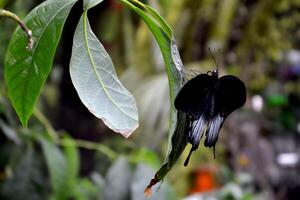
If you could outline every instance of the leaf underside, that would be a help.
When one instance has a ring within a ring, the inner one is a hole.
[[[138,112],[134,98],[124,87],[118,79],[111,59],[102,45],[92,31],[87,16],[87,11],[85,11],[80,20],[74,35],[72,54],[70,65],[70,73],[73,84],[81,100],[91,113],[102,120],[107,126],[116,132],[121,133],[124,137],[129,137],[132,132],[138,127]]]

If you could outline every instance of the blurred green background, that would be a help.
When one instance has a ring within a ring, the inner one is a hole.
[[[22,128],[8,100],[3,79],[3,63],[9,40],[16,26],[10,19],[0,18],[0,142],[0,199],[23,200],[53,199],[58,200],[72,199],[137,200],[144,199],[143,190],[163,161],[167,150],[169,110],[169,95],[167,78],[164,71],[164,63],[159,49],[149,30],[137,15],[116,0],[105,0],[102,4],[92,9],[89,14],[91,24],[94,31],[112,58],[121,81],[134,95],[138,104],[140,116],[140,128],[127,140],[110,130],[99,120],[92,116],[80,101],[70,79],[68,67],[71,53],[73,34],[82,11],[81,1],[76,3],[66,23],[50,76],[39,100],[38,107],[41,112],[36,111],[30,122],[29,128]],[[217,199],[241,199],[245,200],[260,199],[300,199],[300,27],[300,0],[222,0],[149,0],[144,2],[157,9],[173,29],[182,59],[186,68],[196,70],[203,73],[216,68],[207,48],[211,48],[219,64],[221,75],[230,74],[236,75],[244,81],[247,87],[247,103],[243,108],[233,113],[227,120],[220,134],[215,161],[211,150],[200,147],[193,157],[188,167],[183,166],[184,159],[187,155],[187,150],[150,199],[184,199],[188,200]],[[22,18],[34,7],[44,1],[36,0],[4,0],[2,5],[6,9],[14,12]],[[58,134],[64,139],[58,144],[48,138],[50,133]]]

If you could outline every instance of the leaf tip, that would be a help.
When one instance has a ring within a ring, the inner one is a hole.
[[[24,128],[27,128],[28,124],[28,117],[23,117],[19,116],[19,119],[21,123]]]
[[[124,130],[118,131],[119,133],[123,135],[127,140],[139,126],[139,123],[137,123],[135,127],[130,130]]]
[[[159,182],[160,181],[155,178],[151,179],[151,180],[149,184],[145,189],[144,192],[144,196],[148,198],[150,198],[152,195],[152,186],[153,186]]]
[[[105,118],[103,117],[101,118],[104,124],[115,132],[118,133],[119,133],[124,137],[127,139],[131,136],[134,131],[139,127],[139,123],[138,120],[133,128],[122,129],[118,129],[112,126],[112,124]]]
[[[20,107],[14,103],[15,102],[11,99],[13,107],[15,110],[20,121],[22,126],[25,128],[27,128],[29,119],[32,114],[32,110],[28,111],[22,107]]]
[[[152,195],[152,191],[151,187],[146,187],[146,189],[144,191],[144,196],[148,198],[150,198]]]

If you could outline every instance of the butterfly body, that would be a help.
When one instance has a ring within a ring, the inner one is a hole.
[[[204,145],[208,147],[214,147],[217,141],[220,130],[227,116],[232,112],[243,105],[246,100],[246,89],[244,83],[236,77],[231,75],[227,75],[219,78],[217,71],[213,71],[211,75],[207,74],[200,74],[188,81],[179,92],[174,103],[176,109],[187,114],[188,116],[187,140],[192,146],[190,153],[185,163],[186,166],[192,153],[198,148],[201,139],[204,135],[206,136]]]

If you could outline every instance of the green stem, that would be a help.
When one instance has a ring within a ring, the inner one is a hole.
[[[59,137],[57,133],[54,129],[49,121],[43,113],[37,108],[35,108],[33,112],[33,114],[41,123],[46,128],[47,132],[52,140],[52,141],[57,142],[59,141]]]
[[[32,38],[32,32],[19,17],[15,14],[9,11],[2,9],[0,9],[0,17],[7,17],[12,19],[16,22],[17,22],[27,35],[28,40],[28,44],[26,48],[29,50],[31,50],[33,46],[34,42]]]
[[[74,143],[74,144],[59,138],[58,134],[54,129],[49,121],[39,109],[35,108],[33,113],[34,115],[46,129],[50,137],[55,144],[63,146],[68,146],[73,145],[80,148],[86,148],[84,149],[94,150],[98,151],[102,153],[108,157],[113,160],[116,158],[117,158],[117,153],[112,150],[106,146],[101,144],[87,141],[77,139],[73,139]]]
[[[95,150],[100,152],[107,156],[108,157],[112,160],[115,160],[117,157],[117,153],[112,150],[106,146],[101,144],[87,141],[83,140],[75,139],[73,139],[74,143],[73,144],[68,141],[61,140],[56,144],[64,146],[68,146],[72,145],[77,147],[91,150]]]

